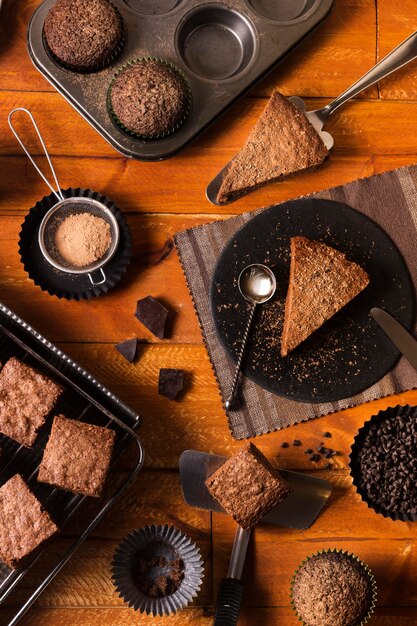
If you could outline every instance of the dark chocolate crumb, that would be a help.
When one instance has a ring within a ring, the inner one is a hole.
[[[282,442],[280,447],[283,448],[287,448],[289,447],[289,443],[287,442]]]
[[[330,462],[329,462],[325,464],[323,468],[324,470],[328,470],[332,468],[333,466],[334,465]]]
[[[133,363],[137,357],[138,345],[138,338],[133,338],[120,343],[115,346],[118,351],[128,362]]]
[[[322,456],[316,453],[312,455],[311,454],[310,461],[312,462],[316,462],[320,461],[321,457]]]
[[[299,440],[295,439],[294,441],[293,439],[293,443],[292,445],[296,447],[298,447],[302,445],[302,442]]]
[[[321,445],[316,448],[317,452],[321,454],[325,454],[325,453],[327,449],[323,446]]]
[[[306,454],[311,454],[313,453],[313,449],[312,448],[308,448],[303,452]]]
[[[135,314],[136,318],[146,326],[154,335],[160,339],[165,338],[165,326],[169,311],[157,300],[151,296],[147,296],[147,297],[137,302],[137,306]]]
[[[169,399],[174,400],[183,389],[184,385],[184,370],[165,368],[161,368],[159,374],[158,393],[163,396]]]
[[[333,435],[329,432],[327,431],[321,435],[325,438],[331,438],[332,436]]]

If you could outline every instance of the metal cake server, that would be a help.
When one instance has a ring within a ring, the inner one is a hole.
[[[287,480],[292,489],[292,493],[276,507],[265,516],[262,521],[270,524],[302,530],[310,527],[316,519],[327,502],[332,490],[331,484],[322,479],[299,473],[280,469],[279,471],[283,478]],[[184,498],[187,504],[195,507],[224,513],[224,510],[216,500],[212,498],[205,485],[206,478],[225,462],[228,458],[192,450],[187,450],[181,454],[179,461],[180,474]],[[240,581],[246,556],[247,548],[251,535],[251,531],[247,531],[238,526],[236,532],[227,577],[222,580],[217,600],[214,622],[214,626],[233,626],[237,623],[238,615],[243,595],[243,586]]]
[[[335,110],[352,98],[361,92],[389,75],[402,67],[417,57],[417,30],[401,43],[377,64],[345,91],[335,99],[324,107],[313,111],[307,111],[305,102],[300,98],[296,96],[291,97],[288,99],[303,112],[321,137],[326,147],[330,150],[334,143],[333,137],[328,133],[322,130],[325,123]],[[217,196],[224,176],[231,163],[231,160],[217,175],[209,184],[206,191],[207,198],[212,203],[216,205],[221,206],[217,200]]]

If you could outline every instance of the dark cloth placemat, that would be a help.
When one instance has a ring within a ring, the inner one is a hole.
[[[417,164],[363,179],[307,196],[311,198],[332,200],[347,204],[371,218],[385,230],[400,250],[408,266],[414,286],[417,287]],[[393,370],[370,388],[355,396],[331,403],[301,403],[281,397],[266,391],[243,375],[241,382],[244,401],[239,410],[228,413],[230,430],[236,439],[256,436],[313,418],[417,387],[417,374],[405,358],[401,358]],[[217,261],[224,247],[232,236],[246,223],[263,209],[229,219],[193,228],[176,234],[175,242],[200,324],[205,342],[223,400],[227,397],[233,378],[235,366],[219,342],[211,313],[209,293],[212,275]]]

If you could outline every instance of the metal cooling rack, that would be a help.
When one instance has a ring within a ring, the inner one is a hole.
[[[53,414],[62,413],[70,418],[111,428],[117,433],[112,467],[131,442],[135,444],[137,451],[136,465],[121,486],[105,501],[100,501],[100,508],[88,525],[71,546],[52,566],[41,582],[17,610],[6,626],[15,626],[29,608],[68,561],[91,532],[114,505],[141,470],[144,458],[143,446],[136,431],[141,423],[140,416],[121,401],[85,370],[0,302],[0,359],[2,363],[15,356],[63,385],[65,390],[54,409]],[[65,529],[85,500],[86,496],[75,495],[36,481],[36,476],[48,435],[49,428],[45,427],[41,431],[33,448],[29,449],[0,434],[0,486],[16,473],[21,474],[33,492],[61,529]],[[13,570],[0,562],[0,605],[34,567],[42,554],[42,549],[26,562],[23,569]]]

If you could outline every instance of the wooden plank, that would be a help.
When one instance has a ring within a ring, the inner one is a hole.
[[[359,100],[350,102],[333,115],[326,128],[334,136],[336,148],[349,151],[349,156],[360,154],[417,154],[417,133],[407,122],[416,115],[417,102],[404,103],[385,101]],[[24,93],[4,91],[0,103],[0,115],[3,120],[2,131],[1,155],[21,155],[21,149],[6,124],[7,113],[15,106],[26,106],[31,109],[39,124],[51,155],[103,157],[120,158],[114,150],[56,93]],[[136,162],[132,164],[131,174],[135,176],[138,185],[150,170],[158,178],[154,180],[156,189],[160,189],[162,172],[169,171],[174,165],[182,171],[183,181],[187,181],[199,169],[208,149],[213,160],[208,180],[239,150],[265,107],[265,99],[245,98],[239,102],[207,132],[173,160],[150,163]],[[36,154],[41,153],[34,133],[23,118],[15,122],[27,142],[28,148]],[[321,99],[306,99],[308,108],[317,108],[325,105],[328,101]],[[61,175],[62,186],[78,184],[69,177]],[[404,127],[409,129],[406,135],[403,131]]]
[[[72,626],[76,624],[91,626],[137,626],[138,620],[145,626],[160,626],[165,623],[175,626],[184,626],[191,624],[198,626],[212,626],[213,611],[209,609],[197,609],[185,610],[176,615],[170,616],[169,621],[158,617],[154,618],[136,614],[131,608],[111,608],[86,608],[74,609],[66,608],[48,609],[34,608],[21,622],[21,626]],[[292,610],[288,607],[256,608],[243,607],[239,616],[239,626],[295,626],[298,622]],[[392,608],[378,607],[373,618],[368,624],[378,624],[378,626],[414,626],[417,620],[417,609],[405,607]],[[12,614],[8,611],[0,610],[0,618],[4,616],[4,620]]]
[[[381,59],[413,32],[417,30],[417,6],[413,0],[378,0],[378,59]],[[415,100],[417,96],[417,63],[413,62],[379,83],[380,97],[385,100]]]
[[[112,346],[96,346],[76,344],[62,346],[76,360],[83,365],[143,416],[143,425],[140,432],[145,445],[147,467],[177,468],[179,454],[188,447],[224,455],[232,455],[243,444],[233,440],[228,429],[227,420],[222,408],[217,387],[204,346],[146,346],[136,365],[130,365],[116,355]],[[329,430],[333,436],[327,443],[343,454],[333,460],[336,468],[346,469],[354,435],[367,419],[380,410],[399,404],[417,404],[417,390],[389,398],[384,398],[327,416],[305,422],[275,434],[258,437],[254,441],[277,465],[286,468],[310,470],[314,467],[303,450],[310,447],[314,448],[323,442],[322,434]],[[180,367],[191,374],[183,397],[178,401],[171,401],[159,396],[157,392],[158,373],[161,367]],[[280,448],[281,441],[291,442],[296,438],[302,441],[302,447]]]
[[[251,92],[259,96],[268,96],[273,88],[277,87],[292,93],[307,96],[336,96],[368,69],[374,63],[375,55],[376,25],[374,0],[337,0],[334,9],[330,17],[316,32],[306,39],[288,59],[274,70],[270,77]],[[4,0],[2,11],[0,46],[0,54],[2,58],[2,74],[0,88],[25,90],[34,91],[53,91],[52,87],[33,66],[26,51],[26,31],[29,20],[33,12],[38,5],[38,0],[29,0],[21,7],[13,0]],[[375,88],[367,94],[376,97],[377,93]],[[357,49],[361,49],[361,55],[357,54]]]

